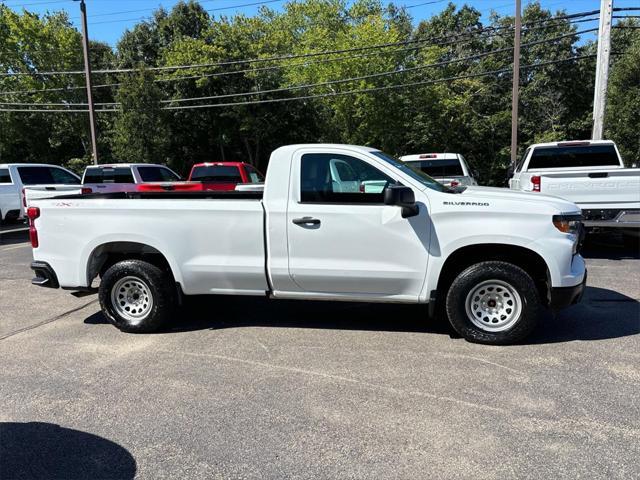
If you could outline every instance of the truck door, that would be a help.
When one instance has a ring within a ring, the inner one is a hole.
[[[424,282],[428,257],[429,223],[425,204],[421,206],[419,216],[403,219],[399,207],[383,205],[383,188],[363,188],[367,185],[395,184],[397,180],[385,173],[369,158],[334,153],[300,153],[294,158],[287,218],[287,235],[289,254],[289,274],[293,282],[301,291],[362,297],[367,294],[388,296],[404,300],[417,300]],[[336,184],[331,167],[347,164],[354,176],[350,180],[358,185],[358,190],[346,192],[335,188]]]

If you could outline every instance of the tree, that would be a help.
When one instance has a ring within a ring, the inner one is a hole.
[[[640,32],[634,29],[630,35],[614,37],[613,41],[617,51],[622,53],[612,67],[609,80],[607,112],[605,122],[607,137],[615,141],[627,166],[640,163],[640,132],[638,128],[640,124]],[[638,26],[636,22],[626,26]]]
[[[166,123],[166,116],[161,103],[162,93],[154,82],[154,75],[148,70],[141,67],[134,73],[124,75],[116,97],[121,109],[115,121],[113,137],[113,150],[115,158],[119,161],[128,162],[155,163],[171,163],[166,150],[166,146],[168,142],[168,129]]]

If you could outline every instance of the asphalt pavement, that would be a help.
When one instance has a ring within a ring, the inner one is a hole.
[[[591,243],[586,252],[590,283],[583,302],[555,316],[547,314],[532,337],[522,345],[499,347],[474,345],[452,335],[446,324],[426,320],[426,308],[417,306],[272,301],[250,298],[194,298],[176,317],[172,331],[143,336],[122,333],[104,321],[95,296],[77,298],[63,291],[30,286],[31,252],[24,233],[0,233],[0,478],[402,478],[640,478],[640,255],[604,238]]]

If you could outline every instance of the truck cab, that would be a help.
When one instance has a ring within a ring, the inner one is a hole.
[[[408,155],[400,157],[401,160],[422,171],[446,186],[453,188],[477,185],[476,176],[471,170],[463,156],[458,153],[426,153],[422,154]]]
[[[135,191],[139,189],[140,185],[159,182],[164,183],[180,181],[180,177],[172,170],[164,165],[152,164],[145,164],[117,163],[115,164],[103,164],[86,167],[82,180],[82,184],[93,191],[104,193],[128,191]]]

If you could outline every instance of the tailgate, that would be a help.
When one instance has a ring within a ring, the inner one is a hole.
[[[24,187],[24,205],[29,206],[32,201],[51,198],[62,195],[81,194],[83,190],[81,185],[36,185],[32,186]]]
[[[640,169],[618,169],[616,170],[570,171],[562,172],[536,173],[529,171],[533,175],[539,175],[541,179],[541,192],[553,195],[572,201],[578,205],[593,204],[624,204],[640,202]]]

